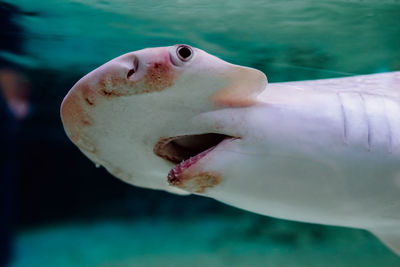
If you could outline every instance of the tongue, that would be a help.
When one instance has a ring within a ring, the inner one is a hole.
[[[183,171],[187,169],[191,166],[193,165],[202,158],[208,153],[216,147],[217,146],[214,146],[200,153],[195,156],[183,161],[179,164],[178,164],[169,172],[168,177],[168,182],[172,185],[179,185],[181,181],[179,178],[179,175],[184,172]]]

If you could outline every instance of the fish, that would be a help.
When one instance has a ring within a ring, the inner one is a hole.
[[[374,234],[396,254],[400,256],[400,72],[392,72],[327,79],[276,83],[268,83],[266,75],[259,70],[229,63],[200,49],[183,44],[173,46],[150,48],[124,54],[102,65],[79,80],[66,95],[61,106],[61,117],[65,131],[74,144],[94,163],[105,168],[113,175],[132,185],[184,195],[193,194],[212,198],[232,206],[252,212],[283,219],[364,229]]]

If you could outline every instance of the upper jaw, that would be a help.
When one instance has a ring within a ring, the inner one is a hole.
[[[177,164],[183,161],[219,144],[226,139],[241,139],[246,129],[241,129],[237,127],[240,123],[237,122],[245,117],[245,113],[243,108],[239,109],[235,108],[225,109],[220,108],[215,110],[203,112],[193,116],[185,121],[185,123],[179,123],[168,129],[158,131],[168,133],[159,136],[153,144],[153,151],[155,155],[173,164]],[[173,125],[175,118],[170,123],[166,122],[166,126]],[[153,132],[158,132],[155,128]]]
[[[211,148],[216,146],[225,139],[230,138],[235,138],[232,136],[215,133],[210,132],[210,133],[169,137],[160,138],[158,142],[155,145],[153,150],[156,155],[174,164],[176,164],[195,156]]]

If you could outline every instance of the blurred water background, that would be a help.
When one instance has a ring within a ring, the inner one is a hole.
[[[137,1],[133,0],[10,0],[0,2],[0,81],[3,87],[4,106],[8,106],[14,131],[7,136],[14,141],[2,142],[2,169],[15,165],[15,173],[8,173],[9,182],[0,184],[0,190],[9,212],[2,214],[0,226],[8,233],[13,233],[11,253],[3,253],[11,256],[11,267],[113,266],[400,266],[400,260],[374,237],[365,231],[285,221],[256,215],[221,204],[213,200],[193,196],[185,197],[132,187],[112,177],[102,168],[98,169],[73,146],[64,133],[59,116],[59,107],[63,97],[75,82],[88,71],[121,54],[148,47],[165,46],[181,43],[193,45],[232,63],[249,66],[262,70],[271,82],[326,78],[400,70],[400,0],[328,0],[324,1],[298,0],[280,1],[276,0],[232,1],[202,0]],[[10,79],[15,82],[18,93],[7,93],[5,84],[10,84]],[[14,219],[9,224],[5,214],[12,214]]]

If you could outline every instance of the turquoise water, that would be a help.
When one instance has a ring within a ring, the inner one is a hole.
[[[301,266],[363,266],[367,267],[386,266],[399,266],[400,262],[399,258],[390,252],[371,235],[364,231],[343,228],[318,226],[270,219],[248,214],[239,214],[236,218],[220,216],[201,216],[194,218],[179,220],[157,217],[139,220],[112,220],[88,222],[78,222],[42,227],[21,233],[18,239],[17,253],[21,255],[11,267],[39,266],[44,267],[96,266],[100,267],[161,266]]]
[[[16,0],[11,2],[30,12],[36,12],[38,16],[27,16],[21,21],[30,33],[27,46],[32,64],[58,69],[76,68],[86,71],[123,53],[148,47],[187,43],[205,50],[233,63],[255,67],[264,71],[271,81],[310,79],[321,77],[336,77],[351,74],[373,73],[400,69],[400,28],[399,24],[400,2],[395,0],[372,1],[342,0],[319,1],[305,0],[291,0],[287,1],[269,0],[246,1],[242,0],[223,1],[205,0],[138,1],[122,0],[113,1],[101,0],[54,0],[50,1]]]
[[[20,23],[27,29],[26,55],[22,57],[4,54],[10,59],[31,69],[45,69],[54,71],[61,76],[70,73],[83,74],[118,55],[131,51],[149,47],[186,43],[203,49],[233,63],[254,67],[264,71],[271,82],[337,77],[400,70],[400,1],[354,1],[336,0],[324,1],[298,0],[284,1],[238,0],[226,1],[204,0],[138,1],[118,0],[114,1],[96,0],[14,0],[9,2],[34,15],[21,17]],[[11,267],[50,266],[275,266],[400,266],[400,259],[392,253],[374,237],[365,231],[291,222],[264,217],[237,210],[233,215],[217,215],[199,211],[197,216],[180,217],[160,216],[121,219],[111,218],[107,220],[79,218],[22,228],[18,233],[16,241],[16,257]],[[182,200],[181,209],[194,209]],[[153,201],[156,206],[162,199],[152,198],[141,201]]]

